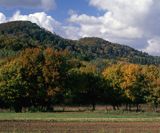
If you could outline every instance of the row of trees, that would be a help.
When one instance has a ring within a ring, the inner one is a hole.
[[[23,52],[17,57],[13,59],[10,59],[6,62],[1,65],[0,70],[0,95],[2,103],[8,107],[12,107],[14,108],[16,112],[20,112],[22,109],[22,107],[32,107],[30,106],[39,107],[37,106],[46,107],[48,111],[50,107],[51,108],[54,98],[55,94],[62,93],[62,91],[66,76],[66,74],[70,67],[73,66],[72,63],[67,60],[67,53],[65,52],[61,52],[53,51],[53,50],[49,48],[44,50],[37,48],[33,48],[35,49],[27,49]]]
[[[41,48],[33,48],[31,49],[27,49],[22,52],[14,58],[10,58],[5,61],[1,62],[0,67],[0,103],[1,107],[8,108],[14,108],[16,112],[21,112],[23,107],[26,108],[32,108],[30,107],[38,108],[45,111],[52,111],[55,104],[86,105],[92,105],[92,109],[95,110],[96,104],[108,104],[112,105],[114,109],[118,108],[120,105],[125,104],[128,110],[131,104],[137,104],[137,111],[140,104],[149,102],[153,104],[156,109],[160,101],[160,74],[159,67],[151,65],[152,66],[146,66],[124,63],[107,66],[102,73],[98,73],[96,67],[92,66],[94,65],[85,64],[76,59],[69,55],[69,53],[65,51],[56,51],[50,48],[43,49]]]
[[[149,66],[144,66],[133,64],[121,64],[119,65],[114,65],[110,67],[106,68],[106,69],[103,73],[104,78],[110,81],[111,85],[115,92],[115,93],[119,95],[115,97],[121,100],[118,100],[122,103],[124,103],[128,106],[125,107],[131,107],[128,105],[135,104],[137,105],[137,110],[140,108],[138,108],[140,103],[144,103],[151,102],[155,109],[156,110],[160,101],[160,74],[159,67],[153,65]]]

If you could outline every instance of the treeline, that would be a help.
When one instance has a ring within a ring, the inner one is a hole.
[[[20,53],[14,57],[8,58],[0,63],[0,104],[1,108],[8,108],[13,109],[17,112],[21,112],[23,108],[36,108],[42,111],[53,111],[55,105],[92,105],[92,109],[95,110],[96,104],[112,105],[114,109],[118,109],[122,105],[126,105],[126,109],[130,110],[131,105],[133,104],[137,106],[137,112],[139,109],[139,104],[146,103],[150,103],[154,106],[155,112],[160,102],[160,70],[158,66],[152,65],[149,66],[145,65],[139,65],[126,63],[107,65],[103,71],[98,71],[96,67],[92,64],[81,61],[77,59],[72,56],[66,51],[58,51],[51,48],[27,48]]]

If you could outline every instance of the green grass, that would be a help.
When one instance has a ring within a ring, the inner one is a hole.
[[[61,121],[59,122],[66,121],[92,121],[90,122],[97,121],[160,121],[160,114],[158,113],[146,113],[142,112],[138,113],[134,112],[119,112],[113,111],[111,112],[71,112],[53,113],[38,113],[40,112],[34,113],[14,113],[8,112],[4,113],[0,113],[0,120],[36,120],[53,121]]]

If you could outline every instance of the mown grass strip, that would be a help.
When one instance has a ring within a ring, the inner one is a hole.
[[[47,121],[68,122],[104,122],[108,122],[129,121],[129,122],[133,121],[137,122],[141,121],[143,122],[148,121],[146,122],[156,121],[160,121],[160,114],[156,113],[126,113],[108,112],[110,113],[102,112],[81,112],[83,113],[77,112],[71,112],[69,113],[66,112],[62,113],[0,113],[0,121],[7,120],[23,120],[27,121],[28,120]]]

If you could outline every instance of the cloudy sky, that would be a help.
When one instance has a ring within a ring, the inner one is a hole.
[[[77,39],[83,37],[100,37],[104,39],[109,41],[121,43],[146,52],[153,55],[160,55],[160,0],[0,0],[0,23],[11,21],[20,20],[28,20],[38,24],[40,26],[45,28],[50,31],[60,35],[66,38]]]

